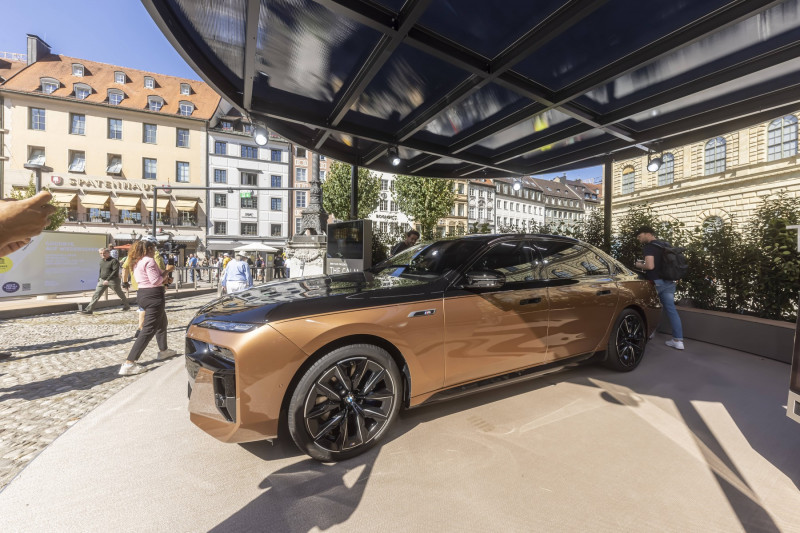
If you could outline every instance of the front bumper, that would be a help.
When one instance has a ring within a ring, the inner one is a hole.
[[[189,408],[191,422],[223,442],[244,442],[275,438],[284,397],[292,379],[308,356],[267,324],[247,333],[224,332],[191,325],[187,331],[185,360],[189,381]]]

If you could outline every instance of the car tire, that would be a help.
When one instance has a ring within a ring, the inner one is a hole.
[[[605,366],[620,372],[627,372],[636,368],[643,358],[647,340],[646,328],[645,323],[641,315],[633,309],[628,308],[622,311],[616,321],[609,337]]]
[[[287,423],[290,435],[300,450],[315,459],[324,462],[334,462],[359,455],[378,443],[392,424],[400,408],[403,382],[396,364],[387,351],[374,345],[356,344],[336,349],[319,358],[304,374],[293,391],[288,408]]]

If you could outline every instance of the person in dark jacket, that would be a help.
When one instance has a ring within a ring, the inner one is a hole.
[[[414,229],[408,231],[405,235],[405,239],[399,242],[392,247],[391,252],[392,256],[402,251],[415,245],[420,237],[420,233]]]
[[[111,256],[109,249],[101,248],[99,252],[101,258],[100,262],[99,279],[95,292],[89,304],[79,312],[86,314],[92,314],[94,306],[101,296],[110,288],[111,288],[122,301],[123,311],[128,311],[130,308],[129,303],[125,294],[122,290],[120,280],[120,265],[118,260]]]

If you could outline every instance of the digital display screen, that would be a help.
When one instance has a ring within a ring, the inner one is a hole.
[[[350,259],[355,259],[360,260],[364,258],[364,221],[358,220],[332,224],[328,225],[328,230],[327,253],[329,258]]]

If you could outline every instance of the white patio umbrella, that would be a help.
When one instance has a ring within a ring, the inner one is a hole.
[[[234,250],[238,252],[240,251],[245,252],[262,252],[273,253],[278,251],[278,249],[274,247],[261,243],[252,243],[237,247]]]

